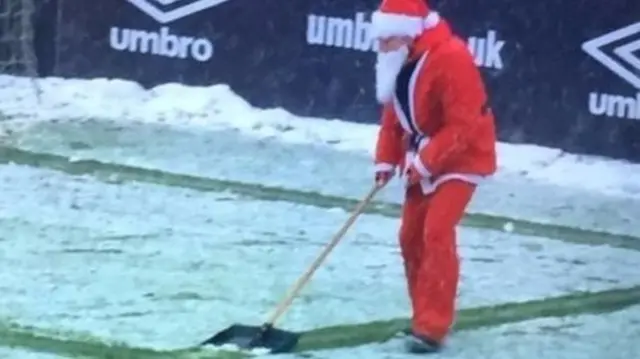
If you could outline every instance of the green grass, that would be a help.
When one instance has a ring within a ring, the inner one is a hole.
[[[215,352],[194,347],[181,350],[156,350],[149,348],[133,347],[122,343],[106,342],[86,334],[74,332],[59,332],[22,326],[6,322],[0,324],[0,346],[12,347],[73,357],[104,359],[160,359],[169,358],[188,359],[192,358],[237,359],[247,357],[243,354],[235,352]],[[631,306],[640,304],[640,286],[589,293],[581,293],[551,298],[518,303],[511,303],[493,306],[465,309],[459,312],[455,331],[464,331],[539,318],[570,316],[613,312]],[[295,352],[349,347],[388,340],[395,334],[408,325],[408,319],[400,318],[384,321],[328,327],[303,332]],[[195,343],[206,338],[194,338]],[[221,328],[212,328],[212,332],[216,330]]]
[[[633,305],[640,304],[640,286],[634,288],[609,290],[595,293],[577,293],[569,295],[520,303],[510,303],[493,306],[460,310],[454,330],[459,331],[475,329],[545,317],[559,317],[571,315],[612,312]],[[397,320],[374,322],[362,325],[350,325],[329,327],[306,333],[302,338],[297,349],[301,351],[351,346],[388,340],[396,333],[409,325],[408,319],[395,319]]]
[[[228,191],[239,195],[261,200],[285,201],[325,208],[342,208],[349,211],[359,200],[304,191],[246,183],[180,174],[120,164],[102,162],[95,160],[85,160],[73,161],[68,157],[52,154],[34,152],[11,147],[0,147],[0,163],[11,163],[55,170],[74,175],[93,175],[96,179],[108,182],[124,182],[133,181],[185,188],[201,191]],[[541,236],[573,243],[591,245],[603,245],[636,250],[640,250],[640,237],[574,228],[567,226],[544,224],[492,215],[470,213],[465,216],[462,225],[470,227],[483,229],[502,230],[505,223],[511,221],[514,225],[514,233],[524,235]],[[365,212],[391,217],[399,217],[400,207],[396,204],[374,202]]]

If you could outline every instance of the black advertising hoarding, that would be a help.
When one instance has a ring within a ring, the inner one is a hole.
[[[295,111],[309,113],[318,110],[319,105],[327,106],[327,97],[317,92],[326,93],[325,79],[336,75],[322,70],[326,68],[307,55],[308,47],[304,41],[308,1],[290,1],[284,8],[282,0],[61,0],[63,4],[59,32],[61,40],[57,73],[62,76],[97,77],[117,77],[135,80],[147,86],[170,82],[179,82],[191,85],[209,85],[217,83],[227,83],[236,91],[258,105],[287,107]],[[344,69],[348,73],[353,73],[352,69]]]
[[[57,34],[56,36],[57,26],[58,0],[40,0],[34,2],[35,10],[32,19],[34,27],[34,45],[35,55],[37,59],[37,72],[39,76],[49,76],[53,75],[56,57],[56,44]]]
[[[374,44],[368,36],[369,18],[378,1],[248,0],[61,0],[60,11],[57,75],[72,77],[114,77],[131,79],[148,86],[169,82],[179,82],[191,85],[226,83],[253,104],[262,107],[281,106],[296,114],[344,119],[359,122],[374,123],[378,121],[378,108],[374,100],[373,86]],[[468,43],[489,86],[501,140],[516,143],[531,143],[562,148],[572,152],[597,154],[640,161],[640,3],[635,0],[611,0],[606,2],[546,1],[517,2],[503,0],[431,1]]]

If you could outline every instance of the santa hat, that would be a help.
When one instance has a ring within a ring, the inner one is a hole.
[[[425,30],[435,27],[440,21],[440,17],[437,12],[430,10],[426,0],[383,0],[378,10],[373,13],[371,30],[375,38],[384,38],[394,36],[408,36],[414,38],[421,34]]]

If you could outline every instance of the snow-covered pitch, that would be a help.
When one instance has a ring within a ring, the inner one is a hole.
[[[0,356],[11,358],[42,358],[104,355],[194,358],[204,354],[190,347],[232,322],[257,325],[348,216],[345,201],[361,197],[371,185],[371,156],[377,127],[334,119],[299,118],[282,109],[255,109],[224,85],[199,88],[169,84],[146,90],[132,82],[117,80],[40,79],[42,94],[38,103],[29,80],[0,75],[0,263]],[[521,303],[587,291],[597,292],[640,286],[635,263],[640,262],[640,229],[636,222],[640,207],[640,166],[622,161],[570,154],[554,149],[500,143],[498,175],[481,187],[471,209],[471,222],[460,229],[463,277],[460,296],[461,322],[470,330],[455,335],[444,358],[533,358],[541,355],[577,359],[586,352],[624,359],[636,348],[638,305],[614,313],[597,315],[587,299],[576,299],[561,310],[573,317],[535,319],[537,311],[555,310],[543,305],[517,312]],[[280,325],[321,337],[314,329],[343,324],[358,326],[376,320],[406,317],[408,312],[401,265],[395,238],[399,218],[387,210],[364,214],[315,277]],[[397,342],[307,354],[317,358],[403,358]],[[604,296],[616,304],[640,302],[637,292],[613,292]],[[401,200],[401,185],[396,183],[379,196],[382,202],[397,205]],[[586,238],[571,241],[555,225],[579,227]],[[514,302],[514,307],[497,316],[482,307]],[[502,316],[512,323],[482,329],[478,323],[490,323]],[[523,232],[519,220],[541,222]],[[500,225],[483,226],[497,217]]]

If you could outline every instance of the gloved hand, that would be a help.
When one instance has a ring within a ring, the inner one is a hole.
[[[405,173],[406,179],[406,183],[407,187],[409,187],[419,183],[423,178],[422,176],[413,165],[410,165],[407,169]]]
[[[432,177],[430,172],[421,162],[414,160],[410,164],[404,172],[404,178],[406,182],[407,187],[417,184],[424,180],[428,180],[431,181]]]
[[[392,170],[380,170],[375,172],[375,182],[378,187],[383,187],[392,179],[394,175],[394,171]]]

